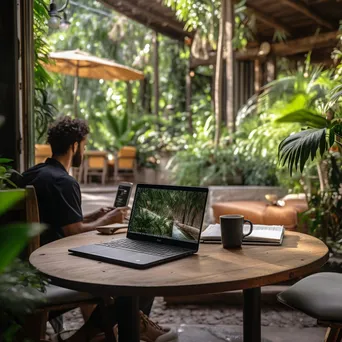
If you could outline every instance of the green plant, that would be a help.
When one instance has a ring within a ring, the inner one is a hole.
[[[45,143],[45,137],[48,125],[53,119],[55,115],[56,109],[49,101],[48,91],[46,90],[47,86],[51,84],[52,80],[43,65],[49,63],[48,55],[50,50],[49,44],[46,38],[48,30],[46,23],[49,18],[48,10],[47,7],[49,3],[47,0],[34,0],[34,25],[33,29],[34,39],[34,50],[35,54],[34,65],[35,80],[34,103],[36,142],[41,143]]]
[[[10,179],[13,172],[15,172],[16,171],[12,170],[10,165],[13,161],[13,160],[6,158],[0,158],[0,190],[10,187],[11,188],[16,188],[16,186],[12,181],[11,179]]]
[[[108,130],[109,128],[111,135],[111,144],[109,149],[116,153],[124,146],[131,145],[136,145],[137,139],[147,131],[149,127],[149,123],[156,121],[156,117],[145,116],[134,122],[130,122],[128,113],[126,111],[122,117],[111,115],[113,114],[107,113]]]
[[[29,240],[35,235],[40,233],[43,227],[38,224],[29,224],[14,223],[0,226],[0,329],[1,333],[0,337],[1,341],[8,342],[12,342],[23,322],[23,316],[31,312],[35,306],[37,302],[42,300],[41,292],[44,288],[45,282],[38,273],[34,270],[26,263],[21,260],[16,259],[19,254],[24,248]],[[7,188],[16,186],[9,179],[9,164],[11,160],[4,158],[0,158],[0,217],[1,223],[3,217],[9,209],[24,198],[25,194],[25,190],[19,189],[14,189],[10,191],[1,191]]]

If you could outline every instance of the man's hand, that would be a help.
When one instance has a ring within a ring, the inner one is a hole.
[[[91,222],[96,220],[106,215],[106,214],[114,209],[113,207],[103,207],[89,214],[84,216],[84,222]]]
[[[129,207],[118,207],[106,213],[101,220],[102,221],[103,219],[103,225],[106,225],[116,223],[122,223],[124,219],[127,214]]]

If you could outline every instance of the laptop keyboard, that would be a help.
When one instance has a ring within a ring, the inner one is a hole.
[[[169,257],[170,256],[177,255],[181,253],[187,252],[190,250],[174,246],[163,245],[159,244],[145,241],[144,242],[127,239],[117,239],[119,240],[114,240],[110,242],[105,243],[101,243],[100,245],[112,248],[115,248],[129,250],[136,252],[152,255],[165,256]]]

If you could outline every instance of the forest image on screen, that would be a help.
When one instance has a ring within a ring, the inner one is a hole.
[[[189,242],[197,242],[200,234],[203,214],[205,208],[207,195],[205,192],[162,189],[138,188],[135,200],[135,203],[130,223],[129,231],[144,234],[153,235],[161,237],[181,240]]]

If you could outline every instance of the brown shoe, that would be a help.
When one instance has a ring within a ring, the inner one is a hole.
[[[178,333],[173,330],[169,328],[164,328],[155,323],[151,320],[142,312],[140,310],[140,342],[178,342]],[[116,325],[114,329],[115,336],[118,341],[118,326]]]

